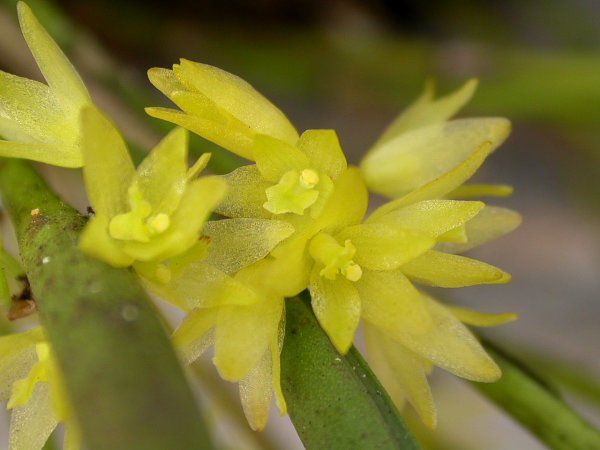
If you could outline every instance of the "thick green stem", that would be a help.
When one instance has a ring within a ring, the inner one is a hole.
[[[77,247],[78,235],[86,220],[73,209],[61,202],[28,164],[15,160],[1,160],[0,165],[0,192],[16,230],[22,261],[38,306],[41,321],[54,350],[65,381],[66,388],[87,447],[93,450],[127,449],[131,450],[196,449],[209,447],[207,433],[202,424],[200,414],[168,338],[147,297],[131,271],[116,269],[80,253]]]
[[[346,356],[341,356],[335,349],[321,328],[312,312],[309,299],[306,295],[304,299],[296,298],[286,300],[286,334],[281,359],[281,379],[290,417],[307,449],[408,449],[412,450],[420,448],[412,437],[387,394],[356,349],[352,348]]]
[[[489,343],[485,343],[486,349],[502,369],[503,375],[500,381],[491,384],[479,383],[473,383],[480,391],[528,429],[550,448],[557,450],[600,450],[600,432],[587,423],[578,415],[542,380],[521,363]]]

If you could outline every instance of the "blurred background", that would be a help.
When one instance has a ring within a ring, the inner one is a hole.
[[[507,286],[476,287],[438,293],[445,300],[490,312],[517,311],[521,320],[484,333],[505,348],[523,357],[565,389],[567,399],[591,421],[600,425],[600,326],[600,2],[590,0],[474,1],[328,1],[306,0],[155,1],[129,0],[56,1],[30,0],[30,6],[80,70],[98,103],[113,116],[136,146],[146,150],[158,140],[166,125],[144,116],[143,107],[166,103],[147,81],[144,72],[152,66],[169,67],[181,57],[212,64],[243,77],[278,105],[299,129],[334,127],[350,160],[356,164],[390,120],[419,94],[427,78],[436,80],[440,94],[457,87],[467,78],[478,77],[481,85],[473,101],[460,115],[506,116],[513,121],[513,135],[488,161],[475,179],[514,185],[513,197],[490,202],[520,210],[525,222],[516,232],[475,252],[475,256],[512,272],[513,282]],[[422,440],[435,449],[485,450],[540,449],[540,444],[466,384],[438,370],[432,379],[439,410],[439,428],[435,432],[416,429]],[[263,436],[245,430],[235,392],[227,390],[208,365],[197,374],[215,432],[224,448],[303,448],[287,418],[274,414]],[[16,26],[15,0],[0,0],[0,69],[23,76],[41,78]],[[46,175],[68,201],[83,209],[87,202],[73,186],[80,182],[78,171],[51,169]],[[215,148],[198,140],[193,144],[205,152]],[[0,431],[6,443],[6,424],[1,423]]]

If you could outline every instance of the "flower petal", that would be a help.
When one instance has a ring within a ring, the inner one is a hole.
[[[353,259],[359,265],[371,270],[393,270],[424,253],[435,245],[435,239],[423,234],[417,234],[387,223],[377,223],[373,224],[361,224],[345,228],[336,238],[340,243],[349,239],[356,248],[356,252]]]
[[[83,165],[81,154],[78,148],[51,144],[11,142],[0,140],[0,157],[21,158],[69,168],[77,168]]]
[[[57,419],[52,412],[49,383],[37,383],[29,400],[25,405],[13,409],[10,420],[9,437],[9,450],[41,450],[57,425]]]
[[[404,274],[414,281],[425,285],[452,288],[484,284],[501,284],[510,282],[511,278],[509,274],[491,265],[466,257],[434,251],[432,250],[405,264],[400,268]]]
[[[80,77],[70,62],[58,46],[38,21],[27,4],[20,1],[17,6],[20,25],[24,38],[40,69],[52,90],[59,95],[64,105],[71,105],[77,111],[81,106],[92,103],[88,92]]]
[[[124,252],[137,260],[144,261],[159,261],[176,256],[190,249],[198,240],[203,225],[210,214],[223,197],[226,189],[226,183],[218,177],[212,176],[198,179],[188,184],[178,209],[172,214],[168,230],[145,243],[130,241],[125,242],[122,247]]]
[[[381,223],[435,238],[461,226],[474,217],[485,207],[484,203],[475,201],[437,200],[426,200],[416,203],[395,209],[385,214],[368,218],[366,223]]]
[[[294,232],[294,227],[289,223],[277,220],[245,218],[237,218],[206,222],[203,233],[210,238],[209,253],[205,262],[227,273],[234,273],[247,266],[265,257],[275,246]]]
[[[446,306],[456,318],[457,317],[460,321],[469,325],[481,327],[488,327],[502,325],[513,321],[518,318],[517,314],[511,313],[484,313],[462,307],[452,306]]]
[[[267,423],[271,401],[273,396],[272,381],[272,364],[271,351],[267,350],[256,364],[244,378],[239,381],[239,390],[243,411],[251,428],[255,431],[262,431]]]
[[[483,163],[492,150],[492,143],[486,142],[481,145],[464,161],[449,171],[438,178],[411,192],[402,197],[391,201],[381,206],[372,213],[370,217],[374,218],[387,213],[400,207],[425,200],[444,197],[448,193],[455,189],[471,177]]]
[[[319,269],[313,269],[310,280],[309,288],[312,300],[312,308],[323,330],[327,333],[338,352],[345,355],[352,344],[355,332],[360,320],[361,302],[358,292],[353,283],[340,276],[333,280],[329,280],[319,275]]]
[[[499,184],[471,184],[460,186],[446,196],[453,199],[461,199],[487,197],[507,197],[513,194],[513,187],[509,185]]]
[[[144,199],[152,205],[152,214],[161,213],[171,214],[178,206],[186,187],[188,166],[187,161],[187,148],[188,138],[186,130],[179,128],[175,128],[164,138],[138,166],[134,182],[140,190]]]
[[[217,324],[218,308],[199,308],[190,312],[176,329],[172,336],[172,342],[180,357],[182,362],[186,365],[191,364],[203,354],[213,342],[212,330]]]
[[[350,167],[341,174],[336,180],[334,184],[334,189],[330,196],[328,201],[319,217],[311,223],[314,233],[322,230],[326,230],[332,233],[347,226],[360,223],[367,209],[368,197],[368,191],[363,181],[359,170],[354,167]]]
[[[374,146],[375,147],[382,145],[400,135],[417,128],[445,121],[449,119],[457,113],[464,105],[470,101],[477,87],[477,80],[471,79],[458,89],[451,93],[437,100],[433,100],[434,92],[434,88],[433,83],[427,83],[424,91],[419,98],[404,111],[390,124]]]
[[[405,396],[415,409],[426,426],[432,429],[436,427],[437,421],[436,409],[427,379],[427,372],[420,357],[388,337],[372,326],[366,324],[364,330],[369,362],[372,358],[370,354],[374,354],[375,363],[372,367],[378,378],[382,375],[380,379],[392,397],[392,401],[396,402],[395,397],[398,397],[400,409]]]
[[[146,277],[141,278],[146,288],[160,299],[169,303],[184,311],[188,311],[197,307],[204,308],[228,305],[246,305],[258,302],[259,298],[251,289],[218,269],[202,262],[191,263],[177,276],[165,283],[156,281]],[[133,267],[138,269],[138,262]]]
[[[306,130],[300,137],[297,146],[300,150],[306,154],[310,162],[310,166],[315,169],[326,174],[334,181],[347,167],[346,158],[340,146],[339,140],[334,130]]]
[[[309,166],[308,158],[303,152],[293,145],[272,137],[265,135],[255,135],[253,146],[253,158],[256,162],[257,167],[264,179],[274,183],[279,182],[281,178],[286,172],[294,170],[301,171]]]
[[[0,115],[14,123],[13,128],[30,137],[26,142],[30,142],[32,138],[41,143],[63,143],[69,145],[74,142],[73,134],[78,131],[77,125],[66,119],[63,109],[50,88],[45,84],[0,71]],[[3,135],[6,139],[15,140],[11,136]]]
[[[426,333],[432,325],[431,319],[424,305],[420,294],[403,274],[399,270],[391,271],[374,271],[366,270],[356,285],[361,299],[362,317],[366,320],[391,336],[401,330],[418,334]]]
[[[509,209],[491,206],[486,206],[475,217],[465,224],[465,230],[467,238],[466,243],[441,243],[435,248],[439,250],[450,253],[462,253],[480,245],[499,238],[515,230],[520,224],[522,220],[520,214],[515,211]]]
[[[228,217],[246,217],[269,218],[273,215],[262,206],[267,199],[265,191],[271,184],[265,181],[255,165],[246,165],[238,168],[226,175],[221,177],[227,182],[228,188],[224,199],[215,212]]]
[[[215,337],[215,355],[213,361],[223,379],[231,381],[238,381],[246,377],[263,356],[271,342],[272,336],[277,333],[283,310],[283,298],[264,298],[256,304],[245,306],[228,306],[220,308]]]
[[[87,222],[79,238],[79,248],[85,253],[103,261],[115,267],[128,267],[133,263],[134,259],[123,252],[120,243],[111,237],[108,232],[109,222],[109,218],[105,214],[97,213]]]
[[[296,130],[282,112],[248,83],[239,77],[218,68],[208,65],[181,59],[179,65],[174,65],[173,70],[177,78],[190,89],[202,93],[213,101],[217,106],[238,119],[256,133],[265,134],[282,140],[291,144],[295,143],[298,138]]]
[[[16,380],[25,378],[37,360],[35,344],[44,341],[43,331],[41,327],[37,327],[25,332],[10,334],[0,337],[0,400],[6,401],[10,395],[13,384]]]
[[[361,170],[370,189],[378,193],[392,197],[401,197],[451,171],[469,158],[483,142],[491,143],[491,151],[499,146],[507,137],[510,131],[510,122],[502,118],[480,118],[478,119],[461,119],[432,125],[402,134],[369,153],[361,162]]]
[[[160,107],[148,107],[144,110],[149,116],[173,123],[182,127],[202,137],[247,159],[252,159],[252,138],[233,117],[228,121],[226,116],[224,116],[216,109],[209,109],[203,116],[191,115],[175,109]],[[189,102],[194,101],[190,98],[198,98],[194,103],[197,107],[203,97],[198,95],[192,96],[191,94],[180,92],[176,92],[169,97],[175,100],[177,104],[185,105]]]
[[[91,107],[83,109],[81,113],[82,143],[84,166],[83,172],[86,189],[90,202],[96,212],[111,218],[128,210],[127,191],[135,174],[135,170],[122,136],[113,124],[97,109]]]

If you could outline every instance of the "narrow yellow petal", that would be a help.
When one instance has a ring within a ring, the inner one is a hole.
[[[513,231],[520,225],[522,220],[520,214],[515,211],[509,209],[491,206],[486,206],[475,217],[465,224],[465,230],[467,238],[466,243],[444,243],[440,244],[436,247],[438,250],[450,253],[462,253],[480,245],[499,238]]]
[[[310,162],[310,166],[315,169],[326,174],[334,181],[347,167],[346,158],[340,146],[339,140],[334,130],[306,130],[300,137],[297,145],[300,150],[306,154]]]
[[[201,261],[189,264],[175,276],[165,282],[158,280],[152,279],[139,269],[142,263],[137,263],[133,266],[142,277],[144,284],[148,290],[162,300],[171,304],[182,310],[187,311],[197,307],[205,308],[229,305],[246,305],[255,303],[259,301],[259,297],[249,288],[220,270]]]
[[[143,198],[150,203],[153,214],[165,213],[170,214],[177,208],[186,187],[188,166],[187,161],[187,151],[188,139],[186,130],[179,128],[175,128],[157,145],[138,167],[134,182],[138,187]]]
[[[513,321],[518,318],[517,314],[511,313],[484,313],[472,310],[467,308],[454,306],[447,306],[454,316],[458,318],[460,321],[469,325],[481,327],[488,327],[502,325]]]
[[[294,145],[298,137],[296,130],[282,112],[248,83],[237,76],[215,67],[182,59],[179,65],[174,65],[174,71],[177,78],[188,87],[207,96],[219,107],[249,126],[255,133],[266,134]]]
[[[300,150],[294,146],[282,141],[266,135],[256,135],[254,139],[253,150],[253,158],[256,162],[257,167],[264,179],[275,183],[280,181],[281,177],[289,171],[296,171],[301,172],[303,169],[308,168],[309,162],[307,156]]]
[[[397,208],[382,215],[372,216],[367,219],[367,223],[383,223],[417,233],[436,238],[454,229],[463,225],[477,215],[484,207],[484,203],[475,201],[435,200],[427,200]]]
[[[256,365],[266,352],[273,336],[278,330],[283,310],[283,298],[265,298],[258,303],[247,306],[228,306],[220,308],[215,337],[215,355],[213,361],[223,379],[231,381],[238,381],[244,378]]]
[[[10,450],[37,450],[42,448],[56,427],[58,423],[51,406],[50,389],[48,383],[37,383],[30,399],[25,405],[16,408],[12,411],[10,420],[8,445]]]
[[[431,125],[402,134],[369,153],[361,163],[361,170],[370,189],[378,193],[391,197],[400,197],[448,173],[468,159],[483,142],[491,143],[491,151],[503,143],[510,131],[510,122],[502,118],[477,118],[475,119],[462,119]]]
[[[353,283],[340,276],[333,281],[319,275],[319,269],[315,268],[311,276],[309,287],[312,300],[312,308],[323,330],[327,333],[336,349],[342,354],[346,353],[352,344],[355,332],[360,320],[361,302],[358,292]]]
[[[407,328],[409,321],[403,317],[399,317],[393,334],[380,327],[388,336],[397,341],[419,356],[448,371],[460,377],[474,381],[487,382],[493,382],[498,380],[501,374],[500,370],[468,329],[444,306],[422,293],[422,305],[427,309],[431,322],[426,331],[414,332],[413,327]]]
[[[75,109],[79,109],[83,105],[91,103],[89,95],[85,86],[75,69],[58,46],[36,19],[28,5],[20,1],[17,6],[20,25],[22,32],[27,44],[48,84],[60,97],[64,105],[73,105]]]
[[[315,232],[327,228],[329,232],[334,232],[347,226],[360,223],[367,209],[368,197],[368,192],[358,169],[354,167],[348,167],[336,180],[334,184],[334,189],[329,198],[321,214],[312,226],[316,228]]]
[[[172,70],[161,68],[151,68],[146,72],[150,81],[157,89],[170,98],[174,92],[182,92],[187,88],[176,78]]]
[[[251,428],[255,431],[262,431],[267,423],[270,407],[273,395],[272,374],[272,358],[271,351],[267,350],[258,361],[246,376],[239,381],[239,390],[243,411]]]
[[[401,267],[403,273],[414,281],[425,285],[452,288],[469,286],[481,284],[501,284],[510,282],[511,278],[509,274],[491,265],[472,259],[461,256],[439,252],[431,250]]]
[[[275,400],[276,405],[280,411],[280,415],[283,416],[287,413],[287,405],[283,393],[281,385],[281,362],[280,357],[285,336],[285,303],[284,303],[282,315],[277,334],[272,337],[271,346],[270,348],[272,360],[272,381]]]
[[[83,166],[82,156],[78,148],[52,144],[11,142],[0,140],[0,157],[21,158],[69,168],[77,168]]]
[[[436,428],[437,420],[436,409],[427,379],[427,372],[420,357],[388,337],[372,326],[365,325],[365,339],[369,356],[371,352],[379,353],[381,359],[374,368],[376,375],[380,370],[384,376],[384,381],[388,383],[392,382],[398,386],[391,385],[390,394],[400,391],[400,402],[405,396],[417,412],[425,425],[432,429]],[[393,374],[393,380],[389,380],[388,373]],[[387,371],[382,368],[382,364],[387,365]]]
[[[362,317],[388,334],[392,336],[401,331],[413,333],[420,335],[425,334],[429,331],[433,323],[419,293],[410,282],[399,270],[391,271],[371,271],[367,270],[356,284],[361,299]]]
[[[363,224],[347,227],[335,237],[341,242],[348,240],[357,248],[353,259],[357,264],[371,270],[393,270],[424,253],[435,245],[435,239],[426,235],[404,230],[392,224],[384,223],[376,223],[372,224]]]
[[[208,348],[212,343],[213,339],[212,330],[216,325],[218,312],[217,308],[198,308],[189,313],[173,333],[172,342],[180,357],[182,362],[186,365],[190,364],[200,357]]]
[[[444,197],[447,193],[455,189],[467,180],[478,170],[492,150],[492,143],[486,142],[481,145],[464,161],[438,178],[411,192],[402,197],[391,201],[383,205],[374,211],[371,215],[372,218],[378,217],[391,211],[403,206],[422,201]]]
[[[3,134],[4,138],[11,140],[21,140],[25,142],[30,142],[34,139],[40,143],[50,144],[55,143],[73,144],[73,133],[77,132],[77,123],[73,124],[65,115],[56,96],[48,86],[42,83],[24,78],[0,71],[0,109],[4,120],[10,120],[13,124],[8,134]],[[12,138],[16,130],[22,137],[26,136],[25,140]]]
[[[0,337],[0,400],[5,401],[9,398],[13,384],[15,381],[26,377],[30,370],[37,360],[35,348],[36,344],[44,340],[43,332],[41,327],[37,327],[25,332],[10,334]]]
[[[209,253],[205,262],[227,273],[234,273],[247,266],[267,256],[275,246],[294,232],[294,227],[286,222],[277,220],[245,218],[237,218],[206,222],[203,233],[210,238]]]
[[[458,89],[451,93],[437,100],[433,100],[434,91],[432,83],[428,83],[420,97],[396,118],[386,129],[374,146],[375,147],[382,145],[403,133],[421,127],[445,121],[449,119],[453,116],[472,98],[477,86],[477,80],[471,79]]]
[[[461,199],[487,197],[507,197],[513,194],[513,187],[509,185],[499,184],[471,184],[460,186],[446,196],[453,199]]]
[[[135,174],[135,170],[122,136],[113,124],[97,109],[91,107],[82,109],[81,115],[82,137],[82,145],[84,164],[83,174],[89,200],[96,213],[111,217],[128,211],[127,191]]]
[[[152,117],[167,121],[180,126],[214,143],[235,153],[244,158],[248,159],[252,159],[252,135],[245,133],[240,124],[234,121],[228,124],[226,119],[222,115],[218,115],[218,110],[212,111],[210,115],[206,114],[201,117],[190,115],[176,109],[160,107],[146,107],[145,112]],[[175,98],[181,105],[186,97],[179,93]]]
[[[263,179],[260,173],[255,165],[246,165],[238,168],[223,177],[228,187],[226,194],[221,204],[217,207],[216,212],[227,217],[244,217],[269,218],[273,215],[263,207],[264,204],[267,199],[265,190],[272,185]]]

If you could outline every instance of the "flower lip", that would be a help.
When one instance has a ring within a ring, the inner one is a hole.
[[[330,235],[325,233],[320,233],[312,239],[309,248],[309,253],[313,258],[324,266],[319,273],[323,277],[331,280],[335,280],[338,274],[342,274],[348,280],[354,282],[358,281],[362,276],[362,268],[352,260],[357,250],[349,239],[345,240],[343,246],[338,243],[337,240]]]

